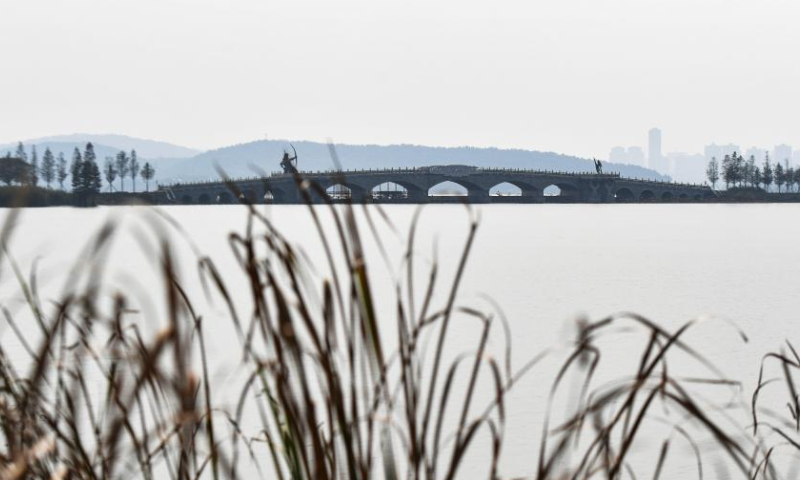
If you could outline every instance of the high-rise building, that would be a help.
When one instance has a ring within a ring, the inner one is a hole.
[[[669,168],[669,163],[662,153],[662,139],[661,130],[657,128],[652,128],[648,133],[648,150],[647,167],[663,174],[668,174]]]
[[[720,159],[720,146],[714,144],[704,146],[704,159],[708,162],[713,158]]]
[[[669,174],[674,179],[681,182],[702,183],[706,181],[706,177],[705,173],[707,164],[703,155],[680,152],[671,152],[667,154],[670,169]]]
[[[627,150],[628,163],[641,166],[645,166],[645,157],[644,152],[642,148],[637,146],[630,146]]]
[[[616,146],[611,149],[608,159],[611,162],[635,165],[643,166],[645,163],[645,158],[644,153],[641,147],[635,146],[628,147],[627,149],[621,146]]]
[[[659,162],[662,158],[661,149],[661,131],[657,128],[651,128],[648,133],[648,151],[647,166],[654,169],[655,163]]]
[[[782,145],[775,146],[771,156],[773,161],[783,163],[788,160],[791,161],[792,157],[792,147],[785,144],[780,144]]]
[[[608,160],[611,162],[620,163],[628,163],[627,153],[624,147],[620,146],[617,146],[612,148],[609,154]]]
[[[754,146],[750,148],[745,152],[744,157],[748,160],[751,156],[755,158],[756,163],[760,165],[765,158],[767,151],[766,149],[762,149]]]
[[[704,157],[706,161],[710,161],[713,156],[719,161],[723,161],[721,160],[727,155],[732,155],[735,151],[738,155],[742,153],[742,151],[738,145],[732,144],[720,145],[713,144],[705,146],[704,151]]]

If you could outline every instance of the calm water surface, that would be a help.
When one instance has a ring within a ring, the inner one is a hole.
[[[701,315],[710,318],[688,334],[687,341],[698,347],[731,378],[742,382],[744,392],[749,392],[756,379],[761,356],[770,349],[778,349],[786,338],[798,340],[800,239],[799,205],[493,205],[476,208],[480,223],[477,240],[462,285],[460,303],[491,310],[490,298],[502,307],[511,329],[514,367],[547,348],[570,339],[575,318],[597,319],[619,311],[635,311],[671,329]],[[25,210],[10,250],[25,271],[38,256],[43,296],[54,295],[66,280],[65,267],[72,263],[90,235],[108,218],[118,219],[129,234],[143,227],[144,209],[131,207],[84,210],[61,208]],[[509,476],[532,475],[547,395],[557,363],[556,359],[527,376],[512,394],[502,473]],[[227,232],[244,230],[245,209],[235,206],[188,206],[163,209],[179,223],[200,251],[210,254],[227,277],[238,278],[238,270],[228,245]],[[435,255],[440,261],[445,279],[452,275],[470,218],[464,206],[440,205],[423,208],[418,238],[420,269]],[[373,214],[391,263],[386,267],[373,241],[367,241],[372,275],[377,282],[386,332],[395,333],[392,284],[398,278],[406,232],[416,207],[395,205],[383,207],[399,235]],[[146,297],[158,282],[148,265],[150,254],[141,252],[131,234],[122,235],[109,260],[113,284]],[[267,214],[286,235],[300,243],[322,272],[322,252],[305,206],[268,207]],[[237,342],[224,318],[224,308],[209,305],[209,328],[220,330],[210,337],[216,361],[215,375],[221,385],[234,373],[238,360]],[[630,373],[644,338],[626,335],[610,342],[608,377]],[[453,332],[450,353],[474,349],[476,324],[465,320]],[[173,245],[184,255],[186,276],[192,276],[191,252],[177,239]],[[675,467],[674,478],[694,478],[692,462]],[[477,453],[467,463],[481,471],[487,457]],[[495,354],[502,355],[503,337],[499,332],[491,341]],[[739,326],[751,340],[744,344],[727,320]],[[686,376],[707,374],[686,362]],[[3,289],[12,289],[10,275],[2,271]],[[2,339],[14,351],[13,338],[4,330]],[[232,283],[243,291],[247,288],[243,278]],[[195,294],[201,295],[199,284],[194,285]]]

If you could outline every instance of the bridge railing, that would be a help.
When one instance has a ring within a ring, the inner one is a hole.
[[[710,188],[707,183],[697,183],[677,182],[673,180],[667,181],[662,181],[650,179],[635,177],[623,177],[620,179],[644,183],[662,185],[671,185],[680,187],[695,188]]]

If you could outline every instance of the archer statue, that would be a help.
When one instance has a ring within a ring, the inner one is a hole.
[[[597,159],[593,159],[594,161],[596,172],[597,174],[601,174],[603,173],[602,168],[602,163],[601,161]]]
[[[285,174],[293,174],[298,173],[297,165],[298,161],[298,158],[296,150],[291,143],[290,145],[294,151],[294,156],[290,157],[287,151],[284,149],[283,157],[280,164]]]

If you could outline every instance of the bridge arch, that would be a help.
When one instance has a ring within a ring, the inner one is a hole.
[[[216,198],[216,202],[219,204],[229,204],[233,203],[233,195],[228,191],[222,191],[217,194]]]
[[[546,201],[552,201],[556,202],[571,201],[575,199],[579,196],[578,188],[568,183],[556,182],[558,183],[552,183],[544,187],[541,192],[542,195]]]
[[[513,182],[504,181],[493,186],[489,190],[489,196],[523,196],[523,188]]]
[[[325,194],[328,199],[334,201],[344,200],[362,202],[366,197],[366,191],[361,186],[339,176],[340,177],[332,178],[317,183],[324,190]],[[319,195],[312,189],[310,192],[313,199]]]
[[[640,193],[639,197],[639,201],[642,202],[654,202],[656,198],[655,193],[651,190],[645,190]]]
[[[262,201],[265,203],[277,203],[286,202],[287,196],[283,190],[271,187],[267,187],[267,188],[262,196]]]
[[[428,190],[428,196],[463,196],[465,197],[469,195],[469,187],[453,180],[444,180],[432,186]]]
[[[692,198],[696,201],[702,201],[703,199],[702,195],[698,194],[697,194]]]
[[[629,188],[625,187],[621,187],[616,190],[614,194],[614,197],[617,203],[632,203],[635,199],[633,192]]]
[[[251,204],[255,204],[259,203],[258,200],[258,196],[253,189],[246,189],[239,194],[239,199],[242,203]]]
[[[561,196],[562,192],[562,190],[559,186],[555,184],[551,184],[543,188],[543,195],[547,197],[554,197]]]
[[[664,201],[668,202],[673,200],[674,198],[674,194],[673,196],[672,192],[666,191],[661,195],[661,200]]]
[[[504,194],[512,196],[535,197],[540,197],[542,193],[537,186],[529,183],[516,180],[512,178],[510,179],[505,179],[489,188],[488,193],[491,196],[499,196]]]
[[[193,201],[192,196],[188,194],[184,194],[181,198],[181,202],[180,203],[184,205],[189,205],[193,203]]]
[[[198,203],[201,204],[208,204],[212,203],[212,201],[211,196],[207,193],[202,193],[198,198]]]
[[[387,181],[370,188],[370,195],[372,199],[381,200],[391,200],[408,198],[410,189],[402,183]]]
[[[334,183],[326,188],[325,191],[329,199],[334,200],[343,200],[352,198],[352,191],[351,187],[343,183]]]

